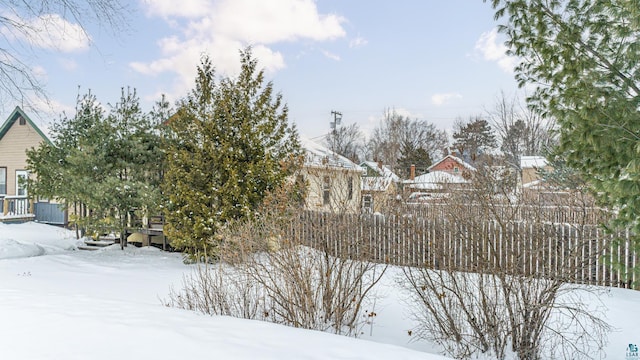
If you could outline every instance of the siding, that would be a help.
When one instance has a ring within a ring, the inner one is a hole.
[[[361,190],[361,171],[330,167],[322,167],[304,166],[301,172],[308,186],[307,190],[306,207],[307,209],[316,211],[356,213],[360,212]],[[324,204],[323,193],[324,176],[330,177],[330,204]],[[352,182],[351,197],[349,197],[349,182]]]
[[[36,130],[31,127],[27,121],[25,125],[20,125],[17,119],[9,129],[2,139],[0,139],[0,167],[7,167],[7,195],[15,195],[16,191],[16,171],[26,169],[26,150],[38,146],[43,140]]]
[[[453,159],[449,158],[445,158],[444,160],[429,169],[430,172],[438,171],[442,171],[461,176],[467,170],[464,165],[459,163]],[[457,167],[459,171],[453,171]]]
[[[522,171],[522,184],[527,184],[541,179],[540,173],[539,173],[538,169],[534,168],[523,168]],[[553,169],[549,166],[545,166],[544,168],[546,171],[550,171]]]

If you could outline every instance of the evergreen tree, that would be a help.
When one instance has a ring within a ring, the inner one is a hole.
[[[601,0],[542,1],[537,0],[491,0],[498,18],[504,17],[507,22],[499,28],[506,35],[510,53],[523,59],[516,69],[516,77],[521,86],[532,84],[538,87],[528,103],[541,114],[555,118],[559,126],[559,150],[569,167],[578,171],[591,186],[594,195],[605,205],[616,210],[618,226],[628,229],[635,234],[640,234],[640,164],[637,157],[640,146],[640,76],[638,64],[640,57],[640,5],[640,1]],[[636,248],[640,250],[640,239],[636,239]]]
[[[403,142],[401,150],[401,156],[398,160],[398,175],[404,178],[409,178],[411,166],[415,164],[416,174],[423,174],[427,172],[428,167],[432,165],[432,160],[428,152],[423,147],[417,147],[410,142]]]
[[[35,179],[28,181],[29,193],[35,196],[56,199],[63,202],[65,207],[72,207],[73,211],[70,221],[75,226],[79,237],[90,225],[90,219],[86,217],[88,213],[87,205],[95,191],[95,184],[102,175],[98,172],[105,167],[99,165],[95,155],[101,140],[107,135],[103,126],[104,113],[95,96],[89,93],[78,97],[75,115],[71,117],[63,116],[51,128],[53,143],[43,143],[37,148],[27,151],[27,168],[30,172],[35,174]]]
[[[250,216],[258,207],[267,193],[278,188],[293,171],[293,165],[300,154],[300,148],[295,127],[289,125],[287,119],[287,109],[280,94],[274,95],[272,82],[265,84],[264,71],[257,71],[257,64],[249,48],[241,52],[241,71],[237,78],[224,78],[216,82],[213,65],[208,57],[203,58],[199,67],[194,89],[188,97],[180,102],[177,113],[169,120],[169,131],[166,139],[167,165],[163,188],[168,200],[166,212],[166,232],[175,247],[183,250],[196,259],[206,256],[214,256],[219,242],[217,231],[231,221]]]
[[[160,138],[149,115],[142,112],[136,92],[122,89],[120,101],[114,106],[106,120],[106,126],[109,136],[103,140],[106,148],[104,165],[107,167],[96,191],[95,208],[108,212],[104,216],[113,215],[118,221],[120,235],[124,234],[129,212],[137,211],[139,216],[157,212],[160,201],[160,189],[162,154],[160,150]],[[121,237],[121,244],[125,244],[125,239]]]
[[[53,144],[44,144],[28,152],[28,169],[36,174],[36,178],[28,184],[33,195],[63,200],[66,206],[74,205],[75,215],[74,222],[81,227],[98,231],[116,231],[123,235],[129,210],[154,211],[159,202],[159,185],[161,173],[162,155],[159,146],[159,136],[150,118],[141,111],[135,91],[123,91],[120,100],[107,116],[95,96],[88,94],[79,98],[75,116],[71,118],[65,117],[52,128],[54,139]]]
[[[516,169],[520,170],[520,159],[523,154],[526,129],[525,122],[521,120],[517,120],[508,126],[502,139],[501,150],[505,157],[507,164]]]
[[[453,135],[454,141],[454,147],[458,150],[460,155],[465,161],[476,162],[480,156],[495,148],[497,144],[495,136],[488,122],[480,118],[476,118],[466,122],[457,122],[455,125],[457,128]]]

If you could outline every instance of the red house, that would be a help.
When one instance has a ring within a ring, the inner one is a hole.
[[[463,160],[455,156],[451,155],[447,155],[442,159],[432,165],[428,168],[428,172],[440,171],[448,173],[455,175],[466,177],[471,172],[475,172],[476,170],[473,166],[467,163]]]

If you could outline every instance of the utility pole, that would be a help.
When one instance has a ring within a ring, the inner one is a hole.
[[[330,136],[333,137],[332,142],[331,140],[332,147],[331,151],[335,152],[335,143],[337,140],[337,127],[341,124],[342,114],[341,112],[335,111],[330,111],[333,116],[333,120],[330,124],[331,131]]]
[[[341,112],[335,111],[331,111],[332,116],[333,114],[334,121],[330,123],[330,127],[334,133],[337,129],[337,125],[338,126],[341,124],[342,114]]]

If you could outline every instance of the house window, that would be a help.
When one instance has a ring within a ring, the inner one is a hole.
[[[352,200],[353,196],[354,186],[353,177],[348,177],[347,181],[348,195],[348,200]]]
[[[5,167],[0,167],[0,195],[6,195],[7,187],[6,189],[7,178],[6,176],[7,172],[7,168]]]
[[[323,188],[322,186],[323,194],[323,204],[325,205],[329,205],[330,203],[330,194],[331,186],[330,177],[328,176],[324,176],[323,179]]]
[[[459,171],[459,167],[455,166],[453,170],[454,170],[454,173],[458,173]]]
[[[19,116],[18,121],[19,119],[19,125],[26,125],[26,120],[23,116]]]
[[[27,181],[28,176],[28,172],[23,170],[17,170],[16,173],[16,196],[27,196],[26,179]]]
[[[363,196],[363,210],[366,212],[372,212],[373,208],[373,200],[372,195],[368,194]]]

